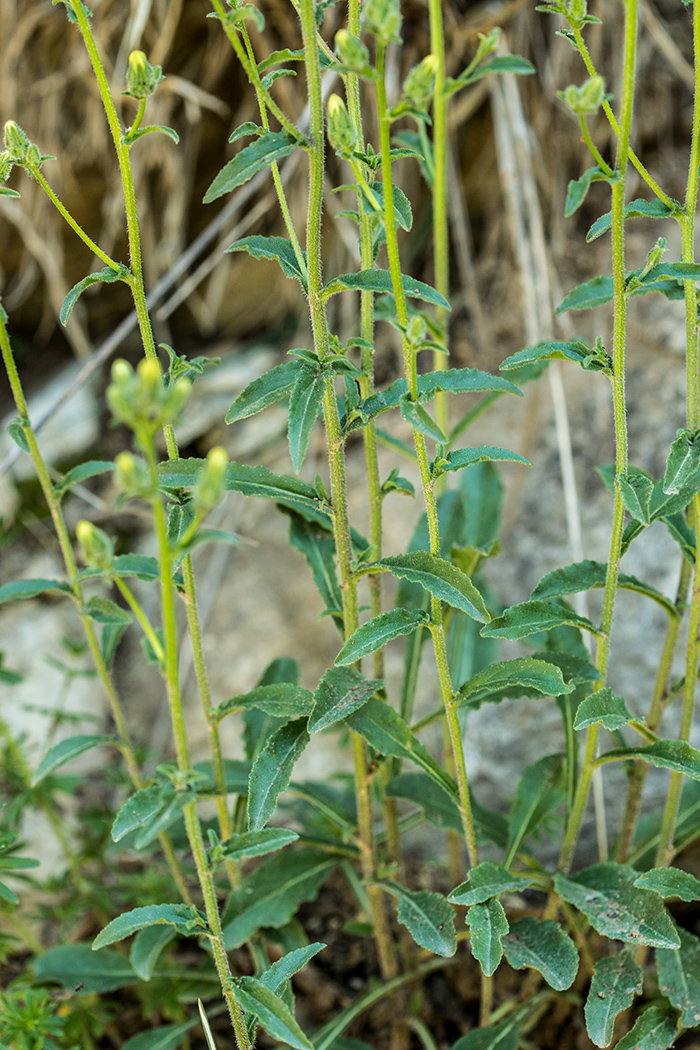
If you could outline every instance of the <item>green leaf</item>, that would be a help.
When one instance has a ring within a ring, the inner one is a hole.
[[[393,192],[394,214],[396,225],[407,231],[411,230],[413,223],[413,217],[412,208],[409,200],[397,184],[393,184],[392,188]],[[382,209],[384,208],[384,190],[382,182],[376,181],[372,183],[371,188]]]
[[[613,184],[619,177],[619,173],[613,173],[612,177],[596,166],[586,170],[578,180],[571,180],[568,185],[565,207],[565,217],[570,217],[582,204],[592,183],[598,181],[603,181]]]
[[[337,862],[333,856],[319,850],[295,850],[276,855],[264,861],[251,873],[245,877],[240,888],[233,890],[226,904],[222,918],[226,949],[230,950],[250,940],[261,927],[279,928],[289,922],[301,903],[315,898],[330,869]]]
[[[639,873],[625,864],[605,863],[592,866],[570,877],[555,874],[554,887],[563,899],[579,908],[587,917],[595,929],[602,935],[635,944],[644,944],[659,948],[677,948],[679,941],[673,922],[657,893],[634,886]]]
[[[95,621],[104,624],[131,624],[133,617],[129,612],[119,607],[112,601],[102,596],[92,596],[83,607],[84,613]]]
[[[656,198],[650,201],[635,199],[625,206],[623,213],[624,219],[633,217],[656,218],[662,219],[674,216],[676,209],[670,208],[662,201]],[[586,237],[586,242],[591,242],[611,228],[612,222],[612,212],[609,211],[594,222],[590,228]]]
[[[700,470],[700,441],[686,429],[678,431],[676,437],[673,442],[668,456],[662,485],[664,493],[671,495],[678,494],[686,483]]]
[[[618,477],[621,498],[625,507],[632,518],[646,525],[650,524],[650,500],[654,487],[654,481],[643,474],[629,474],[621,473]]]
[[[387,570],[397,577],[418,584],[438,599],[466,613],[472,618],[482,623],[489,622],[490,615],[481,595],[471,582],[468,576],[450,562],[424,550],[418,550],[410,553],[381,559],[363,567],[362,573]]]
[[[146,926],[138,932],[132,945],[129,958],[134,970],[141,980],[147,981],[151,979],[158,958],[164,947],[174,939],[175,931],[172,926],[166,925]]]
[[[341,666],[331,668],[325,673],[313,695],[314,707],[308,722],[308,732],[317,732],[343,719],[353,711],[367,702],[384,683],[380,680],[368,680],[355,670]]]
[[[558,754],[543,757],[530,765],[523,771],[512,803],[509,818],[508,863],[515,856],[525,838],[537,829],[548,814],[559,806],[564,801],[563,776],[563,756]]]
[[[590,358],[597,358],[597,354],[579,339],[567,342],[544,341],[515,353],[504,360],[499,367],[501,371],[515,370],[522,366],[548,360],[569,360],[590,369]]]
[[[98,746],[109,745],[119,747],[119,741],[112,736],[104,735],[78,735],[66,739],[51,748],[38,767],[32,779],[32,786],[36,785],[49,774],[59,768],[67,762],[88,750]]]
[[[267,58],[258,63],[258,71],[261,75],[274,66],[287,61],[303,61],[304,55],[303,49],[291,50],[285,47],[285,49],[273,51]],[[257,130],[257,125],[251,125]]]
[[[158,125],[151,125],[138,130],[127,140],[127,144],[130,145],[146,134],[153,132],[162,133],[171,139],[175,144],[179,144],[179,137],[176,131],[172,128],[168,126]]]
[[[458,1039],[450,1050],[518,1050],[519,1042],[519,1030],[524,1020],[522,1012],[518,1012],[499,1024],[474,1028]]]
[[[616,1043],[616,1050],[666,1050],[673,1045],[678,1035],[677,1014],[670,1012],[665,1006],[651,1006],[638,1018],[630,1032]]]
[[[693,934],[681,928],[677,931],[681,942],[679,950],[657,949],[656,960],[660,990],[681,1013],[680,1021],[684,1027],[692,1028],[700,1024],[700,940]]]
[[[399,903],[397,914],[398,921],[405,925],[416,943],[435,954],[448,958],[456,953],[457,943],[454,921],[455,911],[441,894],[431,891],[409,891],[400,884],[392,881],[379,880],[378,884],[396,897]]]
[[[203,199],[203,203],[210,203],[246,182],[261,169],[289,154],[300,143],[283,131],[265,133],[243,149],[230,161],[222,169],[212,182]]]
[[[328,945],[321,942],[315,942],[289,952],[257,977],[259,982],[274,992],[286,981],[299,971],[317,954]]]
[[[120,915],[107,925],[94,940],[92,946],[93,951],[122,940],[147,926],[166,924],[175,927],[176,931],[184,935],[196,936],[206,929],[206,921],[203,915],[194,908],[183,904],[163,904],[138,907]]]
[[[244,251],[254,258],[276,260],[279,264],[286,277],[298,279],[306,292],[308,283],[306,271],[302,269],[290,241],[284,237],[272,236],[253,235],[235,241],[225,250],[230,253]],[[270,404],[286,394],[286,390],[265,403]],[[266,377],[262,377],[249,385],[252,387]],[[291,363],[286,363],[275,367],[282,368]],[[281,382],[280,377],[276,377],[276,383]],[[226,416],[226,422],[233,422]],[[240,416],[235,418],[245,418]]]
[[[31,454],[31,451],[27,436],[27,426],[30,424],[23,422],[18,416],[6,428],[9,436],[23,453]]]
[[[629,723],[633,717],[628,710],[624,699],[618,695],[609,687],[604,687],[583,699],[577,709],[574,721],[574,730],[582,730],[596,723],[601,723],[608,731],[614,731]]]
[[[330,281],[323,290],[323,298],[327,299],[331,296],[347,289],[362,291],[371,291],[379,293],[393,293],[393,285],[391,271],[382,269],[366,269],[354,273],[342,274]],[[403,273],[401,277],[403,289],[406,296],[422,300],[449,310],[451,306],[444,297],[432,287]]]
[[[503,954],[502,937],[509,932],[510,926],[500,901],[491,898],[487,903],[478,903],[469,908],[466,921],[471,933],[470,947],[473,955],[479,963],[484,974],[489,977],[494,973],[501,961]]]
[[[356,630],[344,644],[334,661],[335,665],[345,665],[354,663],[362,657],[381,648],[394,638],[411,633],[419,627],[429,622],[428,613],[422,610],[409,610],[398,608],[373,618]]]
[[[608,1047],[612,1041],[615,1021],[619,1013],[628,1008],[642,991],[642,969],[628,951],[623,951],[618,954],[601,959],[596,964],[585,1007],[586,1027],[590,1038],[598,1047]]]
[[[547,599],[575,593],[605,586],[608,564],[590,560],[585,560],[554,570],[542,577],[532,592],[532,600]],[[620,573],[618,577],[618,588],[640,593],[661,605],[670,615],[677,615],[673,602],[650,585],[629,574]]]
[[[510,933],[503,939],[503,948],[508,962],[515,970],[530,967],[539,971],[550,986],[557,990],[564,990],[570,987],[576,976],[579,964],[578,954],[573,942],[558,923],[552,920],[540,920],[527,916],[511,923]]]
[[[447,442],[447,436],[430,414],[420,403],[409,400],[407,394],[400,402],[400,409],[402,417],[406,420],[413,429],[437,442]]]
[[[288,437],[291,460],[296,474],[300,469],[305,457],[312,428],[317,419],[326,388],[326,379],[322,373],[316,373],[303,366],[299,371],[298,376],[290,397],[288,420]]]
[[[65,326],[76,303],[81,294],[89,287],[98,283],[113,283],[120,280],[128,281],[130,273],[126,266],[120,265],[117,270],[109,266],[105,266],[101,271],[89,274],[74,286],[65,298],[60,311],[60,321]]]
[[[114,470],[114,463],[110,461],[91,460],[80,464],[68,471],[58,483],[53,487],[57,498],[61,499],[67,490],[75,484],[83,482],[84,480],[110,472]]]
[[[486,62],[481,62],[473,68],[469,67],[456,79],[448,78],[445,82],[444,91],[447,97],[464,87],[472,84],[488,74],[509,73],[520,75],[527,75],[535,72],[535,67],[528,61],[520,56],[512,55],[499,55]]]
[[[246,1011],[255,1015],[266,1032],[274,1038],[298,1050],[313,1050],[313,1046],[299,1026],[289,1008],[279,996],[260,981],[252,977],[243,977],[235,980],[234,993],[241,1007]]]
[[[542,695],[551,696],[558,696],[572,692],[575,687],[575,682],[565,682],[559,667],[552,663],[531,657],[524,657],[493,664],[485,668],[465,683],[460,689],[454,701],[459,705],[465,705],[476,710],[485,702],[498,702],[506,697],[515,698],[525,697],[536,698]]]
[[[601,275],[583,283],[577,286],[568,293],[557,308],[556,312],[557,316],[569,310],[582,310],[594,308],[612,300],[614,292],[612,275]]]
[[[113,841],[117,842],[136,828],[145,826],[159,813],[173,801],[171,797],[164,797],[162,785],[157,784],[139,790],[127,800],[118,812],[113,824],[111,833]]]
[[[523,396],[517,386],[505,379],[477,369],[463,368],[465,369],[450,369],[427,373],[418,374],[418,401],[425,402],[432,400],[438,392],[465,393],[495,391],[511,392]],[[360,403],[360,413],[368,421],[385,411],[398,407],[408,392],[406,378],[397,380],[384,390],[376,392]]]
[[[72,594],[71,586],[65,582],[40,578],[32,578],[13,581],[0,586],[0,604],[32,598],[47,592],[54,591],[65,594]]]
[[[313,704],[313,697],[310,691],[292,683],[280,682],[256,687],[248,693],[233,697],[221,703],[215,710],[215,715],[218,721],[234,711],[255,707],[273,716],[294,719],[310,715]]]
[[[431,466],[431,473],[432,477],[438,477],[447,472],[460,470],[477,463],[488,461],[505,461],[518,462],[531,467],[530,462],[520,455],[503,448],[492,446],[478,446],[480,447],[458,449],[447,453],[445,457],[434,462]]]
[[[279,794],[286,789],[289,784],[294,766],[308,743],[310,738],[306,726],[306,718],[302,718],[281,727],[269,737],[264,747],[256,757],[251,768],[248,795],[248,824],[250,832],[262,829],[274,812]]]
[[[237,861],[245,857],[260,856],[279,850],[297,840],[299,836],[297,832],[285,828],[271,827],[252,832],[234,834],[221,843],[224,857]]]
[[[285,510],[290,519],[289,541],[291,546],[300,551],[305,557],[313,576],[314,581],[328,612],[341,632],[343,631],[342,594],[338,580],[335,560],[336,556],[335,542],[331,533],[316,522],[309,521],[289,508]]]
[[[481,629],[481,636],[486,637],[499,637],[515,640],[564,625],[581,627],[597,635],[598,630],[588,619],[576,613],[569,604],[561,600],[554,599],[547,601],[533,600],[510,607],[499,617],[493,619]]]
[[[184,1035],[201,1022],[196,1017],[188,1021],[175,1025],[160,1026],[132,1037],[122,1044],[121,1050],[174,1050],[182,1044]]]
[[[644,872],[635,881],[635,886],[652,890],[658,893],[664,898],[676,897],[684,901],[689,902],[700,899],[700,881],[689,872],[676,868],[657,868]]]
[[[448,896],[448,900],[457,905],[469,906],[483,903],[497,896],[504,891],[515,892],[523,890],[531,884],[529,879],[511,875],[506,868],[495,862],[485,861],[469,871],[466,881],[455,888]]]
[[[299,362],[295,360],[277,365],[246,386],[234,401],[225,418],[226,423],[230,424],[253,415],[290,394],[296,381],[299,370]]]
[[[73,991],[80,985],[80,994],[96,994],[109,992],[138,981],[138,977],[127,958],[121,954],[111,950],[93,951],[89,944],[74,944],[55,947],[38,956],[33,963],[34,976],[37,981],[54,981]]]
[[[463,833],[463,826],[454,789],[450,789],[422,773],[401,773],[391,779],[385,789],[388,796],[406,799],[422,809],[426,820],[436,827]],[[500,848],[504,848],[506,844],[507,832],[505,821],[501,814],[485,809],[472,798],[472,814],[477,832]]]
[[[695,780],[700,780],[700,752],[683,741],[672,739],[668,740],[660,740],[646,746],[626,748],[620,748],[600,755],[596,764],[603,764],[610,761],[637,759],[649,762],[658,767],[670,769],[684,774]]]

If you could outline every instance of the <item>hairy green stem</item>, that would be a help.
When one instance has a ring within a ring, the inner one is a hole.
[[[102,260],[106,265],[116,271],[120,270],[120,264],[114,260],[106,253],[89,237],[63,204],[38,169],[30,170],[30,174],[35,178],[58,211],[67,223],[96,256]]]

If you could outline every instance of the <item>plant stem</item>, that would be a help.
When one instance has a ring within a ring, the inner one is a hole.
[[[30,171],[66,222],[89,248],[99,258],[109,267],[116,271],[120,270],[120,264],[114,260],[106,253],[89,237],[63,204],[42,175],[40,169]]]

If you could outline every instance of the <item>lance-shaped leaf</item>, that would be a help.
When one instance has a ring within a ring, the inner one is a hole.
[[[12,581],[0,586],[0,604],[32,598],[44,593],[54,591],[65,594],[71,594],[72,590],[69,584],[61,581],[37,578]]]
[[[172,784],[161,782],[139,790],[125,802],[116,815],[112,828],[112,839],[116,842],[139,827],[149,828],[148,836],[139,836],[139,847],[148,844],[159,832],[176,818],[182,806],[192,799],[188,794],[180,800]]]
[[[502,937],[509,932],[510,926],[501,903],[496,899],[491,899],[484,903],[474,904],[469,909],[466,920],[471,934],[470,944],[472,953],[479,963],[484,974],[489,977],[495,972],[503,956]]]
[[[530,967],[539,971],[550,986],[557,990],[564,990],[570,987],[576,976],[579,964],[578,954],[573,942],[558,923],[552,920],[540,920],[527,916],[511,923],[510,933],[503,939],[503,948],[508,962],[515,970]]]
[[[470,870],[465,881],[454,889],[448,896],[448,900],[454,904],[466,906],[483,903],[505,891],[513,892],[522,891],[530,885],[529,879],[511,875],[506,868],[495,862],[485,861]]]
[[[60,312],[60,320],[62,324],[66,325],[75,304],[82,293],[89,287],[98,283],[113,283],[120,280],[128,281],[130,273],[126,266],[121,265],[116,270],[110,266],[106,266],[100,271],[88,275],[75,285],[64,299]]]
[[[247,181],[261,169],[289,154],[300,143],[283,131],[266,133],[244,148],[230,161],[225,165],[212,182],[204,197],[204,203],[209,203]]]
[[[468,576],[450,562],[423,550],[418,550],[407,554],[380,559],[362,568],[362,573],[386,570],[396,577],[418,584],[438,599],[466,613],[471,617],[481,623],[488,623],[490,616],[482,596],[472,583]]]
[[[431,401],[438,392],[464,393],[495,391],[511,392],[523,396],[517,386],[505,379],[477,369],[465,368],[418,374],[418,400],[422,402]],[[405,377],[397,380],[383,391],[376,392],[360,403],[360,412],[368,420],[390,409],[398,407],[408,392],[408,386]]]
[[[83,607],[83,613],[96,622],[109,625],[112,624],[123,624],[127,625],[131,623],[133,618],[129,612],[116,605],[116,603],[102,596],[92,596]]]
[[[592,866],[569,878],[557,873],[553,886],[563,899],[574,905],[585,914],[595,929],[604,936],[636,944],[645,944],[659,948],[676,949],[680,943],[674,924],[659,895],[649,890],[639,888],[634,884],[639,872],[623,864],[605,863]]]
[[[682,773],[695,780],[700,780],[700,752],[685,742],[675,739],[661,740],[645,746],[618,749],[604,753],[596,760],[596,764],[604,764],[611,761],[634,759],[640,759],[648,762],[660,768],[665,768]]]
[[[182,1045],[185,1035],[194,1027],[200,1023],[200,1019],[195,1017],[190,1020],[175,1025],[159,1026],[148,1031],[137,1034],[121,1044],[121,1050],[175,1050]]]
[[[106,735],[78,735],[66,739],[51,748],[39,765],[32,779],[32,787],[37,784],[48,775],[72,759],[92,748],[103,745],[120,746],[119,742],[116,738]]]
[[[604,687],[583,699],[577,709],[573,724],[575,730],[582,730],[596,723],[601,723],[608,731],[614,731],[629,723],[633,717],[628,710],[624,699],[618,695],[609,687]]]
[[[679,1033],[676,1013],[663,1006],[651,1006],[638,1018],[630,1032],[616,1043],[616,1050],[666,1050],[673,1045]]]
[[[375,617],[357,629],[344,644],[334,661],[336,665],[345,665],[354,663],[362,657],[381,648],[394,638],[411,633],[421,626],[429,622],[429,614],[422,610],[410,610],[398,608]]]
[[[290,453],[294,470],[297,474],[305,457],[312,428],[317,419],[326,386],[326,381],[323,373],[315,373],[311,369],[303,367],[299,370],[298,376],[290,397],[288,420],[288,438]]]
[[[534,600],[548,599],[606,586],[607,564],[591,560],[584,560],[552,571],[544,576],[533,589],[531,597]],[[632,575],[620,573],[617,584],[618,588],[632,591],[645,595],[660,605],[671,615],[678,616],[673,602],[654,588]]]
[[[109,949],[94,952],[88,943],[57,946],[39,955],[33,962],[34,977],[39,982],[54,981],[74,992],[76,987],[80,987],[80,994],[86,995],[113,991],[124,986],[138,981],[138,977],[127,957]]]
[[[54,487],[54,491],[58,499],[62,498],[66,491],[73,485],[88,479],[114,470],[114,463],[110,461],[90,460],[78,465],[67,472],[60,481]]]
[[[512,640],[517,640],[542,631],[546,631],[565,625],[580,627],[597,635],[598,630],[587,618],[576,613],[568,603],[559,599],[544,600],[533,600],[510,607],[499,617],[493,619],[480,630],[483,637],[500,637]]]
[[[471,678],[460,689],[455,702],[473,708],[479,708],[483,702],[498,702],[505,698],[552,696],[558,696],[572,692],[575,687],[573,682],[565,682],[560,668],[552,663],[530,657],[523,657],[490,665]]]
[[[290,509],[284,509],[290,519],[289,541],[291,546],[298,550],[303,554],[312,573],[314,581],[326,607],[342,634],[343,629],[342,594],[338,580],[335,560],[336,556],[335,542],[331,533],[316,522],[310,521]]]
[[[324,300],[346,289],[384,293],[393,293],[393,284],[390,270],[369,269],[341,275],[330,281],[323,291]],[[406,296],[422,300],[449,310],[451,306],[442,295],[429,285],[402,273],[401,277],[403,289]]]
[[[172,926],[165,924],[145,927],[138,932],[134,940],[129,957],[132,965],[141,980],[147,981],[151,979],[157,961],[162,951],[176,936],[176,931]]]
[[[293,916],[301,903],[315,898],[330,869],[336,862],[334,857],[319,850],[295,850],[282,854],[277,854],[261,863],[253,872],[245,877],[241,886],[230,893],[222,918],[225,944],[229,951],[249,940],[262,927],[278,928],[285,925]]]
[[[277,991],[280,986],[298,972],[319,952],[327,946],[321,942],[315,942],[289,952],[258,976],[258,981],[273,991]]]
[[[655,868],[641,874],[635,881],[636,886],[652,890],[658,893],[664,898],[677,897],[682,900],[688,902],[700,899],[700,881],[689,872],[676,868]]]
[[[697,936],[683,929],[679,929],[680,948],[676,951],[665,949],[657,949],[656,959],[660,990],[681,1013],[681,1024],[685,1027],[691,1028],[700,1024],[700,941]]]
[[[408,395],[400,400],[400,410],[402,416],[414,430],[428,437],[437,442],[447,442],[447,437],[441,426],[436,422],[427,410],[420,403],[409,400]]]
[[[654,486],[654,480],[641,473],[622,473],[617,476],[621,498],[626,509],[633,518],[646,526],[651,522],[650,512],[650,501]]]
[[[557,316],[569,310],[582,310],[594,308],[612,300],[614,293],[613,280],[611,275],[600,275],[577,286],[568,293],[556,309]]]
[[[265,825],[274,812],[279,794],[289,785],[294,766],[308,743],[310,738],[306,726],[306,719],[302,718],[281,727],[269,737],[264,747],[256,757],[251,768],[248,797],[248,822],[250,831],[258,831]]]
[[[221,843],[222,857],[237,861],[245,857],[260,856],[279,850],[297,840],[299,836],[297,832],[284,828],[271,827],[261,829],[257,831],[234,834]]]
[[[570,217],[582,204],[592,183],[598,181],[604,181],[612,184],[619,179],[619,173],[608,174],[596,166],[586,170],[580,178],[569,182],[565,204],[565,217]]]
[[[307,288],[307,275],[305,270],[301,268],[291,243],[288,239],[278,236],[272,236],[253,235],[235,241],[225,250],[230,253],[245,251],[252,257],[258,259],[268,259],[278,261],[283,272],[286,277],[298,279],[306,292]],[[280,397],[274,397],[268,404]],[[226,422],[233,421],[226,416]]]
[[[207,929],[206,918],[196,908],[181,904],[160,904],[136,908],[119,916],[107,925],[94,940],[92,946],[93,951],[122,940],[141,929],[148,926],[164,924],[172,926],[181,934],[196,936]]]
[[[689,431],[684,429],[678,431],[676,437],[673,442],[668,456],[662,485],[664,493],[671,495],[678,494],[681,490],[697,473],[700,468],[700,441]]]
[[[240,709],[257,708],[272,716],[296,719],[310,714],[313,704],[313,697],[310,691],[289,682],[278,682],[270,684],[257,686],[249,692],[222,702],[215,710],[216,720],[221,720],[227,715]]]
[[[269,1035],[298,1050],[313,1050],[313,1046],[300,1028],[291,1011],[282,999],[260,981],[252,977],[242,977],[235,981],[234,994],[241,1007],[247,1012],[257,1016],[259,1022]]]
[[[435,954],[448,958],[455,954],[457,943],[454,921],[455,911],[441,894],[431,891],[410,891],[401,885],[392,881],[381,881],[377,883],[398,899],[397,917],[399,922],[406,925],[416,943]]]
[[[518,462],[531,467],[531,462],[518,454],[503,448],[492,446],[478,446],[480,447],[458,449],[447,453],[445,457],[438,460],[431,466],[431,475],[436,478],[447,472],[460,470],[477,463],[490,461]]]
[[[552,341],[544,341],[519,351],[505,359],[499,367],[501,371],[515,370],[524,365],[528,365],[543,361],[556,360],[567,360],[581,365],[587,369],[591,367],[591,359],[598,361],[599,354],[590,348],[582,340],[573,340],[568,342]],[[604,358],[598,362],[603,366]]]
[[[543,757],[527,767],[520,778],[509,816],[508,865],[517,853],[523,840],[537,829],[549,813],[556,809],[564,801],[563,778],[563,755],[556,754]]]
[[[298,375],[300,363],[297,359],[277,365],[246,386],[232,404],[225,418],[229,424],[253,415],[290,394],[294,386]]]
[[[599,960],[596,964],[585,1007],[586,1027],[590,1038],[598,1047],[608,1047],[612,1041],[615,1021],[618,1014],[629,1007],[636,996],[642,993],[642,969],[629,952],[625,951]]]
[[[314,708],[309,718],[308,727],[309,732],[317,732],[341,720],[366,703],[383,684],[383,680],[368,680],[352,669],[340,666],[332,668],[325,673],[313,695]]]
[[[655,198],[650,201],[635,199],[625,206],[623,213],[625,219],[632,217],[655,218],[663,219],[676,215],[676,208],[671,208],[661,200]],[[588,232],[586,238],[587,242],[591,242],[611,228],[612,222],[612,212],[608,211],[593,223]]]
[[[397,797],[409,801],[422,809],[426,820],[436,827],[463,833],[463,825],[459,809],[457,805],[454,785],[449,789],[422,773],[402,773],[390,780],[386,788],[386,794],[390,797]],[[507,840],[507,825],[503,815],[480,806],[476,800],[472,798],[472,814],[478,834],[503,849]]]

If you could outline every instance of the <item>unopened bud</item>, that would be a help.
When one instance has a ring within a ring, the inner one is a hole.
[[[483,34],[479,33],[479,43],[474,61],[478,63],[482,61],[496,50],[500,38],[501,28],[494,28],[487,34]]]
[[[153,488],[147,467],[144,461],[129,452],[122,452],[115,458],[115,480],[117,484],[127,495],[145,498],[150,498],[153,494]]]
[[[4,134],[4,140],[6,148],[13,160],[19,163],[24,163],[30,146],[30,142],[26,134],[12,119],[5,123]]]
[[[402,20],[399,0],[366,0],[363,9],[363,17],[368,28],[381,44],[387,45],[390,41],[398,39]]]
[[[221,446],[216,446],[208,452],[206,465],[198,481],[194,494],[195,506],[200,510],[209,510],[218,504],[224,492],[224,483],[228,461],[227,454]]]
[[[427,333],[427,326],[425,320],[419,315],[414,315],[409,323],[406,332],[407,339],[410,344],[415,347],[419,347],[425,340]]]
[[[353,150],[357,141],[357,133],[343,101],[337,94],[332,94],[328,101],[328,138],[331,145],[335,150],[341,153],[348,153]]]
[[[36,170],[40,168],[42,156],[39,148],[34,144],[30,142],[26,156],[26,164],[29,169]]]
[[[80,549],[81,558],[87,567],[102,570],[111,569],[113,561],[113,545],[106,533],[87,520],[82,520],[77,524],[76,534]]]
[[[603,78],[599,76],[589,78],[580,88],[570,84],[563,93],[559,91],[558,95],[572,112],[578,115],[593,114],[598,110],[604,100],[605,94],[605,83]]]
[[[348,68],[357,72],[363,72],[369,64],[369,51],[359,38],[351,34],[346,29],[341,29],[336,33],[335,40],[336,53],[341,63]]]
[[[429,54],[409,72],[404,84],[404,94],[407,98],[416,102],[424,102],[433,95],[438,66],[437,56]]]
[[[139,100],[144,99],[154,92],[163,78],[160,66],[152,66],[143,51],[136,50],[131,52],[126,77],[128,89],[126,93]]]
[[[172,422],[180,415],[188,400],[191,390],[192,384],[190,380],[184,377],[180,377],[166,390],[162,405],[161,414],[161,422],[167,423]]]
[[[570,0],[568,7],[568,15],[572,22],[575,22],[580,24],[587,15],[587,5],[586,0]]]

